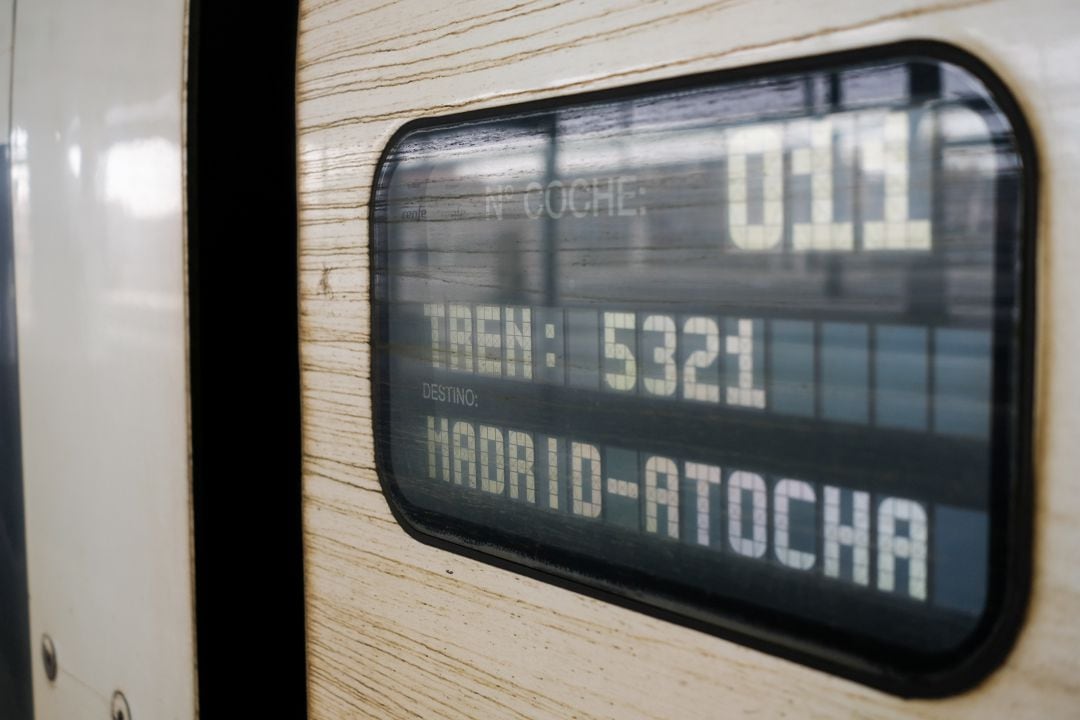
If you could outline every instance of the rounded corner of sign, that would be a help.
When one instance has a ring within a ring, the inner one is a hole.
[[[953,66],[963,71],[983,85],[988,99],[992,100],[1007,121],[1016,141],[1019,155],[1032,182],[1037,178],[1037,156],[1035,139],[1021,102],[1006,79],[1001,69],[994,66],[991,58],[981,53],[978,48],[971,48],[943,38],[918,38],[883,47],[920,55],[926,59]]]
[[[975,691],[1000,671],[1014,650],[1026,624],[1030,597],[1030,565],[1015,569],[1012,577],[1005,578],[1007,586],[998,601],[989,603],[982,611],[980,621],[968,636],[951,648],[928,658],[917,670],[909,668],[895,675],[883,674],[873,684],[885,691],[911,700],[948,701]]]
[[[427,535],[421,523],[416,520],[415,514],[409,507],[409,503],[405,500],[392,470],[383,457],[381,452],[375,451],[375,472],[378,479],[381,493],[396,523],[403,530],[411,537],[424,542]]]

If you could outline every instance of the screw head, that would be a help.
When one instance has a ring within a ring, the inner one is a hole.
[[[129,705],[123,693],[119,689],[113,693],[111,708],[111,720],[131,720],[132,717]]]
[[[47,634],[43,634],[41,644],[42,659],[46,677],[51,682],[55,681],[58,670],[58,666],[56,650],[53,641]]]

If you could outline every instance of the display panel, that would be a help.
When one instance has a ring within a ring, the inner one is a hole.
[[[373,200],[374,383],[378,468],[392,506],[411,530],[652,607],[698,626],[732,632],[860,673],[928,674],[965,661],[1000,624],[1006,596],[1020,588],[1026,447],[1025,234],[1031,179],[1016,122],[981,72],[934,55],[897,50],[731,77],[713,77],[415,125],[398,134],[381,162]]]

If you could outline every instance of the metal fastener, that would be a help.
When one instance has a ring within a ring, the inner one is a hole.
[[[129,705],[124,695],[121,691],[118,690],[113,693],[111,708],[111,720],[131,720],[132,717]]]
[[[57,675],[58,669],[56,650],[53,641],[47,634],[43,634],[42,639],[42,657],[44,668],[47,679],[51,682],[55,681]]]

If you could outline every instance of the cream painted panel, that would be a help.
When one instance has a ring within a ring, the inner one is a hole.
[[[597,2],[575,3],[472,0],[458,3],[311,0],[302,6],[298,84],[306,585],[310,706],[312,718],[374,717],[700,718],[758,713],[763,716],[1075,717],[1080,697],[1080,504],[1074,477],[1080,461],[1080,381],[1073,370],[1080,348],[1080,286],[1072,276],[1080,265],[1080,246],[1073,236],[1080,216],[1080,4],[1068,0],[860,1]],[[945,39],[988,62],[1016,94],[1032,127],[1040,153],[1042,186],[1039,233],[1036,566],[1029,619],[1014,652],[999,671],[975,690],[950,700],[908,702],[721,640],[421,545],[398,528],[381,494],[373,465],[370,398],[367,204],[375,163],[394,130],[410,119],[643,81],[909,39]]]
[[[108,718],[112,692],[124,691],[135,717],[190,719],[196,714],[194,666],[188,448],[182,145],[185,9],[183,0],[37,0],[19,3],[16,21],[13,103],[13,181],[23,446],[35,711],[38,719]],[[39,650],[42,632],[55,640],[60,668],[55,684],[45,680]]]

